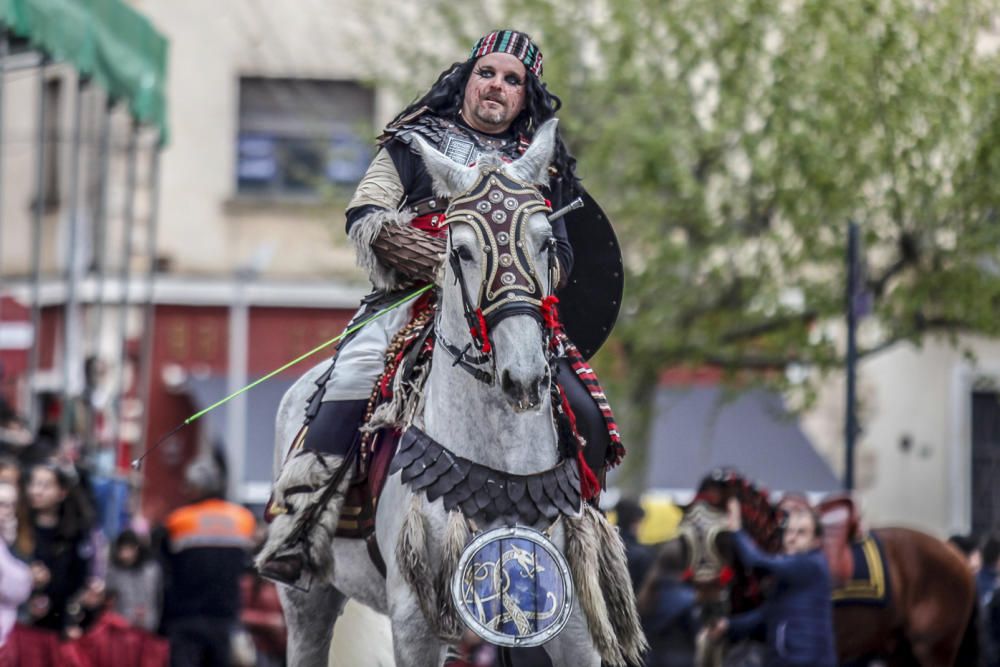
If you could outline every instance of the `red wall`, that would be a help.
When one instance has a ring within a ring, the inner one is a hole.
[[[228,353],[228,307],[157,306],[155,318],[150,416],[146,439],[148,447],[197,410],[187,395],[168,392],[161,375],[165,365],[178,364],[191,372],[226,373]],[[345,310],[263,307],[250,308],[249,356],[248,367],[251,381],[279,367],[341,332],[354,312]],[[198,421],[179,431],[147,458],[144,465],[143,510],[147,517],[157,520],[183,502],[181,481],[185,467],[197,452]],[[283,373],[288,376],[297,376],[332,353],[332,345]]]

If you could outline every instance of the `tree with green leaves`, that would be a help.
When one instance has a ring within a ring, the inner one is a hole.
[[[836,326],[844,313],[846,227],[850,219],[861,226],[872,306],[862,334],[861,358],[904,341],[919,342],[927,335],[1000,334],[1000,95],[997,6],[988,0],[866,0],[844,3],[821,0],[508,0],[502,8],[484,3],[433,3],[434,44],[408,43],[404,57],[407,84],[428,78],[446,64],[439,55],[459,53],[487,30],[506,25],[530,32],[544,49],[545,79],[564,102],[561,128],[578,159],[585,185],[613,219],[627,259],[626,297],[617,327],[597,362],[627,436],[627,467],[642,469],[653,397],[662,369],[682,365],[719,367],[745,381],[748,377],[788,388],[792,376],[803,394],[845,361]],[[423,79],[413,63],[428,65]]]

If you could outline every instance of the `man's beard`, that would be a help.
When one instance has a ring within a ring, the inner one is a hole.
[[[507,111],[505,107],[493,108],[486,106],[485,101],[481,101],[474,109],[475,114],[480,121],[490,125],[499,125],[504,123],[507,119]]]

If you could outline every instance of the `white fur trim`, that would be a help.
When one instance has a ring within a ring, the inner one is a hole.
[[[611,623],[625,659],[631,664],[641,664],[643,655],[650,649],[641,627],[627,562],[625,547],[617,530],[608,523],[605,517],[588,504],[584,504],[584,514],[588,514],[596,529],[601,547],[599,551],[600,561],[600,587],[603,592]]]
[[[587,621],[594,647],[601,656],[603,662],[614,667],[624,667],[626,663],[609,616],[609,612],[601,586],[599,573],[600,565],[599,551],[602,547],[599,541],[595,525],[589,514],[584,513],[578,518],[566,517],[566,554],[574,581],[577,595]]]
[[[302,451],[287,461],[274,485],[273,499],[291,510],[287,513],[278,515],[270,525],[268,537],[255,562],[258,568],[275,556],[299,546],[287,544],[291,535],[299,530],[305,521],[308,508],[319,501],[336,470],[343,464],[343,457],[319,454],[311,451]],[[319,512],[314,525],[305,527],[304,533],[308,551],[307,560],[317,568],[317,575],[332,578],[333,564],[331,546],[344,500],[343,491],[350,482],[351,472],[347,471],[340,483],[340,488]],[[286,498],[285,491],[296,486],[311,486],[315,491],[298,493]],[[326,467],[319,461],[320,456]]]
[[[439,601],[441,634],[448,637],[460,637],[464,626],[458,615],[451,592],[451,584],[464,548],[471,538],[471,534],[467,523],[460,511],[454,510],[448,513],[448,521],[446,530],[443,562],[438,574],[436,585],[436,591]]]
[[[385,225],[408,226],[414,216],[412,212],[380,209],[366,215],[355,221],[351,226],[349,236],[355,245],[357,265],[365,270],[373,286],[379,290],[394,290],[407,281],[400,273],[382,263],[372,249],[372,244]]]
[[[432,630],[440,637],[448,641],[457,641],[458,637],[449,635],[441,625],[441,607],[435,584],[435,574],[431,565],[427,541],[427,529],[426,520],[421,511],[421,495],[413,495],[411,503],[402,527],[396,546],[396,561],[401,574],[416,595],[420,608]]]

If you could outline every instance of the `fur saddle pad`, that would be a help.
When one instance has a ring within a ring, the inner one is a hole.
[[[853,567],[851,577],[845,582],[836,582],[832,596],[835,605],[852,604],[862,604],[883,607],[890,602],[890,582],[882,544],[873,534],[867,534],[851,543],[850,547],[853,558]]]

